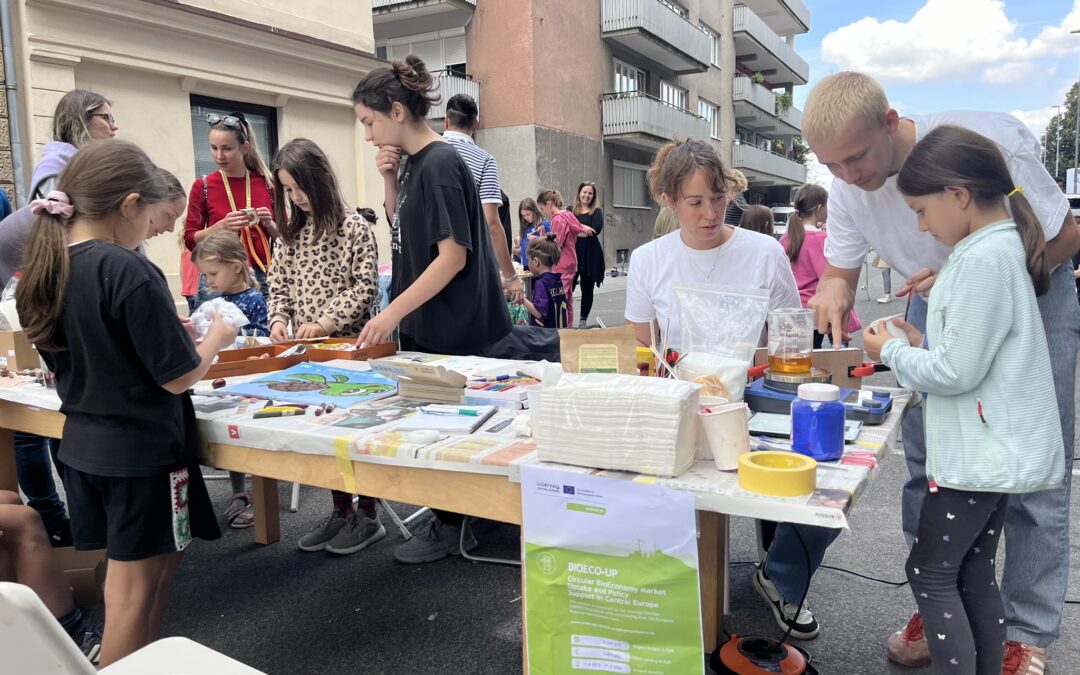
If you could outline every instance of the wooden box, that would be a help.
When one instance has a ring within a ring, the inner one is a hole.
[[[213,365],[203,379],[208,380],[244,375],[274,372],[288,368],[303,362],[322,362],[339,359],[363,361],[395,354],[397,350],[395,343],[387,342],[363,350],[344,351],[312,348],[316,344],[353,344],[356,338],[322,338],[314,340],[289,341],[281,344],[238,349],[226,350],[219,353],[218,362]],[[302,353],[279,356],[297,345],[308,345],[308,349]]]

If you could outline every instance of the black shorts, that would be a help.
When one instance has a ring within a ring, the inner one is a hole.
[[[222,536],[199,467],[179,469],[168,474],[150,477],[108,477],[89,474],[66,465],[63,476],[71,519],[74,544],[77,550],[106,549],[110,560],[135,561],[184,550],[194,537],[211,540]]]

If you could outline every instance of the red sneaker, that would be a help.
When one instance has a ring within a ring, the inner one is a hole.
[[[1046,649],[1008,640],[1006,644],[1002,671],[1003,675],[1044,675],[1047,660]]]
[[[905,627],[891,635],[888,641],[888,658],[898,664],[910,667],[919,667],[927,665],[932,661],[924,632],[923,622],[920,613],[916,611],[912,615]]]

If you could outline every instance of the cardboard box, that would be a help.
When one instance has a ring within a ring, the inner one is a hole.
[[[212,366],[202,380],[210,380],[241,375],[256,374],[280,371],[303,362],[321,362],[340,359],[363,361],[373,358],[385,357],[396,353],[396,344],[388,342],[360,350],[343,351],[309,348],[303,353],[283,357],[279,355],[297,345],[354,343],[356,338],[321,338],[312,340],[288,341],[277,345],[225,350],[219,353],[217,362]]]
[[[12,370],[35,369],[40,367],[38,353],[28,341],[23,331],[1,330],[0,335],[0,356],[7,360],[8,368]]]
[[[103,602],[103,588],[107,566],[106,550],[79,551],[72,547],[52,549],[64,572],[66,582],[71,587],[75,604],[82,606],[91,606]]]

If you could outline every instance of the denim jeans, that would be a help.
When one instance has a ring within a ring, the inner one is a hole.
[[[778,523],[776,527],[768,552],[765,564],[765,574],[774,584],[787,603],[798,603],[808,587],[811,577],[821,564],[827,548],[840,535],[840,529],[782,523]]]
[[[28,505],[38,512],[46,529],[51,532],[57,522],[67,519],[66,509],[58,494],[53,474],[49,447],[57,442],[35,435],[15,431],[14,442],[17,475],[19,486],[27,498]]]
[[[1075,376],[1078,340],[1080,336],[1080,307],[1077,303],[1072,263],[1067,261],[1053,271],[1050,291],[1038,300],[1049,347],[1058,408],[1062,423],[1066,468],[1062,486],[1056,489],[1009,496],[1004,529],[1006,554],[1002,574],[1002,593],[1008,630],[1007,639],[1045,648],[1059,636],[1068,575],[1069,547],[1069,506],[1074,449],[1075,405]],[[927,491],[925,471],[926,455],[922,409],[913,409],[906,415],[903,425],[903,444],[910,475],[902,495],[903,530],[910,549],[916,535],[923,500]],[[908,320],[922,330],[925,326],[925,306],[923,302],[922,321],[917,323],[914,316]]]

